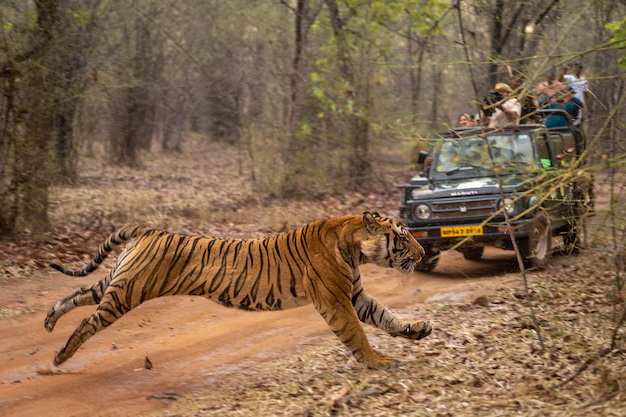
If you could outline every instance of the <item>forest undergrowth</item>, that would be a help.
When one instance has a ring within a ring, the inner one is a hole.
[[[189,415],[202,416],[222,415],[363,416],[620,416],[626,415],[626,348],[623,328],[619,333],[617,346],[607,354],[615,328],[614,311],[613,273],[597,267],[598,259],[584,254],[568,265],[531,274],[531,294],[546,343],[546,350],[539,350],[536,333],[527,314],[527,301],[517,274],[506,275],[498,287],[486,290],[471,302],[431,301],[397,310],[404,316],[431,319],[434,329],[430,337],[417,342],[391,338],[370,326],[366,326],[367,336],[375,348],[400,360],[399,367],[384,371],[368,371],[358,364],[335,337],[330,336],[286,358],[265,363],[221,379],[205,391],[180,401],[162,415],[173,416]]]
[[[528,273],[531,301],[523,290],[520,274],[503,275],[499,286],[484,289],[472,302],[429,301],[397,310],[405,317],[427,318],[433,322],[433,335],[419,342],[391,338],[370,326],[365,327],[373,347],[401,360],[399,367],[384,371],[368,371],[358,364],[335,337],[329,336],[303,348],[293,355],[256,365],[212,383],[209,389],[171,403],[164,415],[281,415],[320,416],[324,415],[533,416],[626,416],[626,333],[623,326],[616,331],[626,295],[615,290],[616,273],[608,244],[608,223],[599,219],[591,229],[589,248],[566,264]],[[297,200],[278,199],[257,190],[244,154],[236,148],[218,144],[204,144],[191,140],[182,154],[154,153],[145,158],[143,170],[114,167],[99,157],[81,158],[79,183],[55,188],[52,193],[51,217],[54,229],[37,239],[24,230],[15,240],[0,240],[0,280],[25,278],[55,261],[76,268],[94,255],[97,247],[113,230],[127,223],[141,223],[178,232],[231,237],[259,237],[298,227],[313,220],[373,210],[392,217],[398,216],[399,191],[395,186],[412,176],[409,163],[396,155],[380,153],[376,162],[377,181],[368,194],[356,192]],[[528,317],[528,301],[533,303],[547,348],[540,350],[536,330]]]
[[[362,213],[367,210],[377,211],[382,215],[397,216],[400,193],[396,185],[409,179],[411,175],[409,163],[394,155],[382,153],[373,164],[378,165],[369,193],[356,192],[297,199],[276,198],[273,193],[259,190],[260,186],[252,180],[253,174],[245,151],[237,147],[216,143],[204,143],[200,137],[189,137],[182,153],[153,152],[144,156],[141,170],[108,164],[104,150],[95,153],[102,156],[82,157],[78,169],[81,174],[76,184],[53,187],[51,191],[50,216],[53,227],[51,231],[40,236],[33,236],[29,230],[23,230],[12,239],[0,238],[0,276],[15,276],[47,267],[50,261],[75,266],[93,257],[98,246],[116,229],[127,224],[143,224],[175,232],[237,238],[255,238],[293,229],[313,221],[330,217]]]

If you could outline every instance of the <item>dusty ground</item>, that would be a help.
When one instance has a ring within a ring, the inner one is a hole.
[[[25,282],[13,282],[3,287],[0,304],[15,315],[0,319],[0,337],[3,341],[0,351],[0,415],[33,416],[46,411],[50,416],[81,415],[120,416],[167,409],[167,400],[145,400],[150,395],[171,391],[186,396],[215,382],[223,375],[241,371],[254,364],[292,354],[304,346],[334,337],[321,317],[309,306],[285,312],[249,313],[224,308],[204,299],[195,297],[173,297],[150,301],[125,316],[108,329],[96,335],[69,361],[58,370],[51,365],[51,360],[84,316],[92,311],[87,307],[74,310],[61,319],[52,334],[45,333],[42,321],[51,302],[79,286],[92,283],[103,276],[99,272],[87,278],[63,277],[55,273],[31,275]],[[366,288],[389,306],[398,307],[415,303],[441,293],[460,299],[469,291],[478,291],[482,285],[499,280],[497,270],[509,268],[511,257],[496,253],[486,272],[478,262],[463,266],[464,272],[470,275],[487,274],[484,278],[465,277],[455,268],[466,262],[459,256],[453,256],[439,272],[432,276],[417,274],[406,276],[390,270],[367,266],[362,269]],[[147,355],[155,367],[151,370],[144,369],[144,361]]]
[[[100,239],[121,223],[140,221],[173,230],[239,237],[259,236],[298,226],[314,219],[372,209],[393,217],[399,200],[394,193],[363,195],[353,193],[312,203],[267,200],[255,194],[244,175],[221,175],[238,163],[236,150],[208,147],[180,156],[161,156],[158,162],[148,161],[144,171],[107,168],[102,161],[86,159],[78,186],[56,189],[53,216],[55,231],[40,242],[23,241],[2,246],[2,253],[13,255],[1,260],[0,287],[0,415],[13,416],[262,415],[569,415],[624,415],[625,357],[623,346],[590,366],[578,379],[561,390],[548,389],[571,376],[590,354],[605,346],[611,335],[610,257],[578,257],[573,268],[568,257],[556,257],[548,271],[530,275],[549,349],[538,353],[536,332],[527,321],[520,280],[512,253],[489,249],[483,262],[468,262],[457,253],[446,253],[434,273],[405,275],[368,265],[362,269],[365,288],[384,303],[408,317],[428,317],[437,329],[430,338],[417,342],[391,338],[373,329],[366,330],[376,348],[401,360],[400,368],[377,372],[364,371],[343,348],[311,306],[285,312],[249,313],[223,308],[201,298],[177,297],[152,300],[129,313],[109,328],[93,337],[61,368],[51,367],[52,358],[91,307],[78,308],[64,316],[50,335],[43,330],[43,320],[50,305],[74,289],[102,278],[106,268],[82,279],[40,270],[50,259],[79,266],[82,257],[90,257]],[[381,177],[391,185],[405,180],[406,164],[396,164]],[[151,371],[144,367],[147,356],[153,365]],[[163,398],[148,398],[170,392]]]

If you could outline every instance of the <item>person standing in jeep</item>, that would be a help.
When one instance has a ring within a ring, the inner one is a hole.
[[[510,97],[510,94],[513,92],[510,86],[504,83],[497,83],[494,89],[494,91],[502,97],[498,102],[494,103],[492,109],[483,108],[482,114],[483,124],[491,128],[500,129],[517,126],[519,125],[521,110],[521,104],[517,98]]]
[[[525,86],[524,76],[520,71],[514,70],[508,80],[509,85],[513,91],[513,95],[517,98],[520,103],[521,109],[520,120],[520,124],[531,124],[538,123],[537,110],[534,99],[533,92],[529,90],[527,86]]]
[[[583,118],[583,108],[587,114],[589,114],[592,100],[591,94],[588,88],[588,82],[582,75],[583,65],[581,61],[575,61],[569,68],[569,72],[568,72],[562,76],[564,82],[573,89],[574,96],[581,104],[580,117],[577,126],[580,126],[580,122]]]

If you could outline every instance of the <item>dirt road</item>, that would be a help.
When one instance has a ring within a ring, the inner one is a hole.
[[[200,387],[205,387],[225,373],[245,371],[246,366],[293,353],[301,345],[314,343],[318,337],[334,337],[321,317],[309,306],[282,312],[252,313],[228,309],[198,297],[170,297],[152,300],[132,311],[110,327],[94,336],[67,362],[57,369],[50,365],[55,353],[65,342],[83,317],[91,313],[93,307],[78,308],[64,316],[51,334],[44,331],[43,322],[48,308],[57,300],[79,286],[92,283],[103,277],[105,271],[99,271],[86,278],[65,277],[58,273],[41,274],[22,280],[9,280],[1,283],[0,306],[0,416],[133,416],[165,409],[170,400],[146,399],[151,395],[171,391],[185,395]],[[435,295],[462,297],[466,291],[477,290],[498,280],[502,274],[516,270],[512,253],[488,248],[484,260],[479,262],[466,261],[456,252],[446,253],[436,271],[431,274],[403,275],[392,270],[366,265],[361,268],[366,290],[392,308],[422,302]],[[153,370],[144,369],[146,355],[152,361]]]

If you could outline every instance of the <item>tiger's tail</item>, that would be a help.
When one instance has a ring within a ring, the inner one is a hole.
[[[111,234],[105,242],[99,246],[97,254],[89,263],[85,268],[78,270],[68,270],[59,265],[52,263],[50,267],[67,275],[72,276],[85,276],[95,271],[109,254],[112,251],[121,244],[144,234],[149,228],[145,226],[131,225],[122,228]]]

